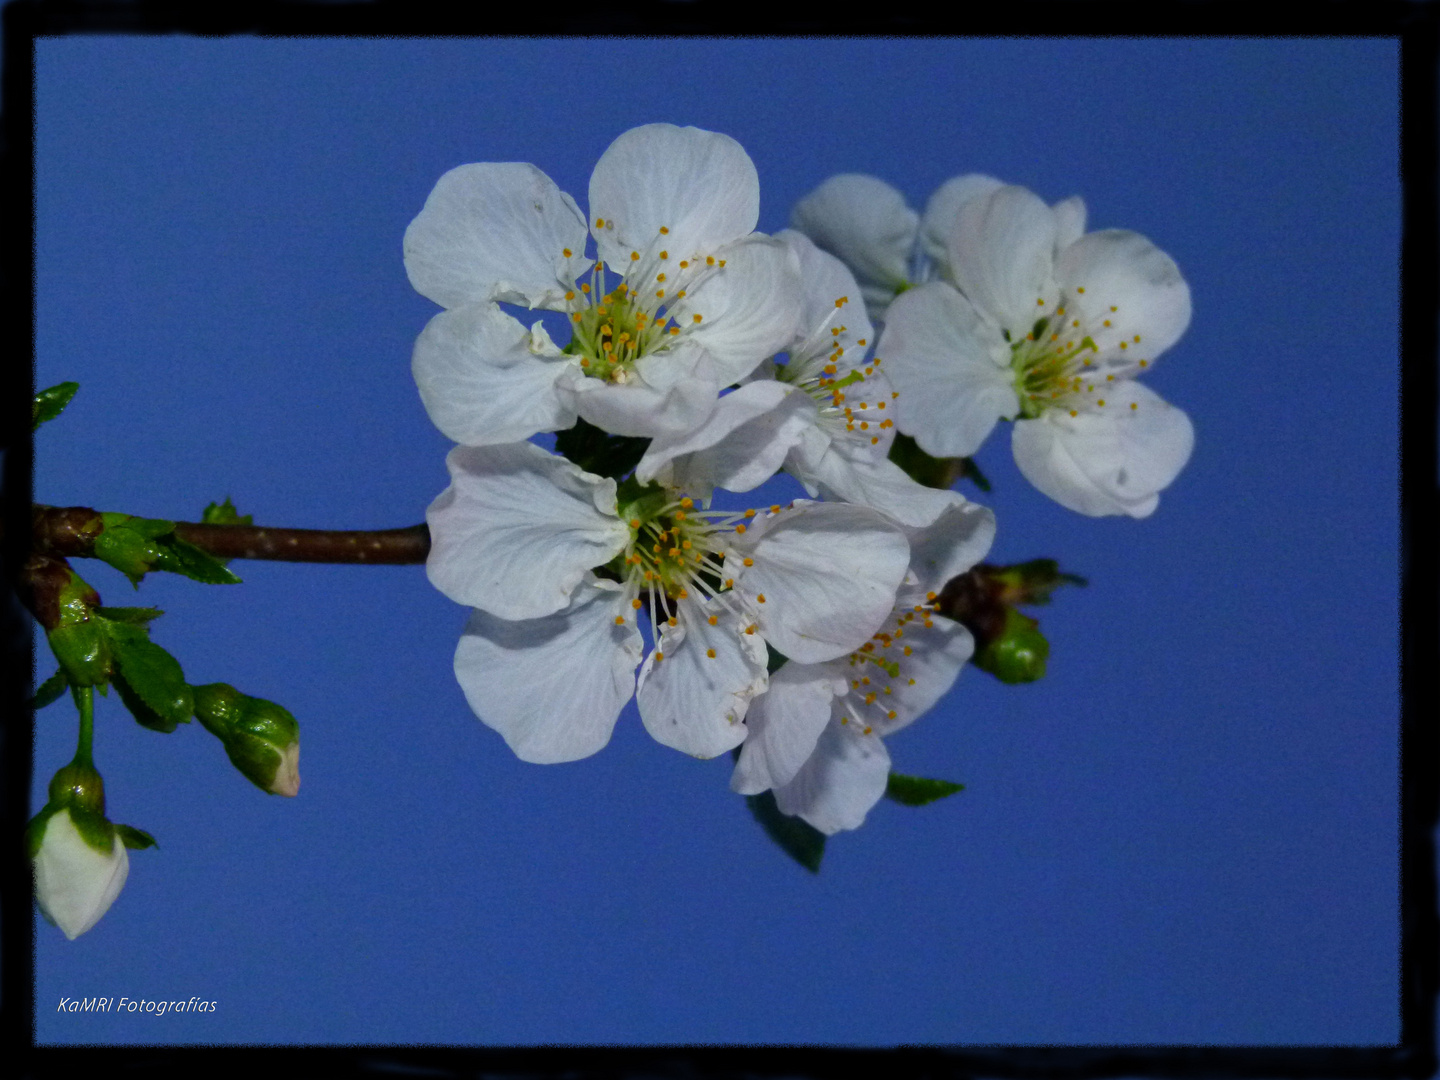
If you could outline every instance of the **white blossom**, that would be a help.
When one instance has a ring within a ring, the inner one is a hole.
[[[900,391],[896,424],[926,452],[943,458],[973,455],[999,419],[1016,419],[1011,442],[1019,470],[1041,491],[1068,508],[1092,516],[1120,514],[1143,518],[1155,510],[1159,492],[1179,474],[1194,447],[1189,417],[1134,380],[1183,334],[1191,313],[1189,289],[1174,262],[1144,237],[1121,229],[1084,233],[1084,205],[1074,198],[1053,208],[1022,187],[998,186],[963,203],[955,213],[948,248],[948,281],[934,281],[905,292],[892,304],[880,347],[889,377]]]
[[[456,653],[456,673],[472,709],[526,761],[557,762],[585,757],[605,746],[621,707],[634,694],[647,729],[658,741],[698,757],[714,757],[742,741],[748,701],[767,686],[767,643],[805,664],[835,658],[858,648],[887,618],[909,562],[907,538],[880,515],[862,507],[817,502],[732,513],[697,509],[693,499],[673,489],[629,482],[622,503],[614,480],[598,477],[527,442],[499,446],[454,448],[447,459],[452,482],[426,512],[433,543],[426,569],[433,584],[452,599],[475,608]],[[657,639],[635,678],[644,648],[640,625],[643,611]]]
[[[411,364],[425,407],[441,432],[465,445],[500,444],[570,427],[579,416],[613,434],[650,436],[689,430],[707,418],[721,389],[745,376],[794,333],[798,274],[784,245],[753,231],[758,220],[759,180],[752,161],[738,143],[724,134],[654,123],[625,132],[604,152],[590,179],[588,224],[574,200],[533,164],[483,163],[458,167],[443,175],[404,237],[405,266],[415,289],[447,309],[434,317],[417,340]],[[528,329],[497,306],[500,301],[567,313],[573,336],[563,351],[538,321]],[[586,235],[594,236],[599,263],[585,256]],[[620,280],[607,288],[607,272]]]
[[[926,529],[908,530],[912,551],[909,571],[888,619],[859,648],[838,659],[818,664],[787,663],[772,676],[767,691],[752,703],[747,722],[750,731],[732,776],[732,789],[747,795],[772,789],[780,812],[800,817],[825,834],[858,827],[886,789],[891,760],[881,738],[899,730],[930,709],[948,691],[975,647],[970,633],[959,623],[934,613],[944,582],[970,569],[986,555],[994,538],[994,514],[949,492],[949,510]]]

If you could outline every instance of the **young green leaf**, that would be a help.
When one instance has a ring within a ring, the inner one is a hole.
[[[238,584],[243,580],[226,568],[225,564],[201,549],[171,534],[157,541],[160,547],[160,555],[153,565],[155,569],[176,573],[206,584]]]
[[[166,733],[173,732],[181,721],[188,723],[193,709],[193,696],[179,663],[166,650],[150,641],[147,629],[132,624],[103,620],[117,666],[114,681],[124,703],[143,726]]]
[[[39,426],[57,417],[66,407],[79,389],[79,383],[66,381],[41,391],[35,395],[32,410],[32,431],[37,430]]]
[[[746,801],[753,815],[773,841],[793,859],[812,873],[818,873],[823,855],[826,836],[800,818],[785,815],[779,810],[772,791],[766,791],[758,795],[747,796]]]
[[[893,772],[889,774],[885,796],[906,806],[922,806],[953,794],[964,789],[964,785],[942,780],[903,775]]]
[[[65,693],[67,681],[63,670],[58,670],[38,687],[32,700],[32,707],[37,710],[45,707],[52,703]]]
[[[152,607],[114,607],[100,606],[93,609],[96,614],[115,622],[120,622],[144,626],[160,615],[164,614],[163,610]]]
[[[201,522],[208,524],[230,524],[253,525],[253,515],[239,515],[228,495],[223,503],[210,502],[202,513]]]
[[[126,848],[133,850],[159,846],[152,835],[145,831],[125,824],[116,824],[114,827],[122,842]]]

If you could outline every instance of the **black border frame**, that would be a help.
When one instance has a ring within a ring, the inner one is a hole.
[[[960,8],[947,17],[882,13],[877,7],[857,18],[819,9],[808,15],[774,2],[761,10],[754,0],[651,0],[517,14],[484,6],[433,13],[415,0],[186,3],[14,0],[3,12],[3,65],[0,69],[0,303],[13,354],[30,356],[31,364],[0,363],[0,448],[4,449],[0,550],[8,583],[27,553],[32,480],[29,401],[33,393],[33,115],[34,39],[81,33],[332,36],[671,34],[701,36],[927,35],[1014,36],[1042,27],[1046,36],[1316,36],[1392,38],[1400,45],[1403,220],[1400,332],[1401,698],[1401,1042],[1393,1046],[1012,1046],[906,1047],[884,1050],[792,1046],[554,1047],[35,1047],[33,1017],[34,937],[29,864],[21,838],[28,813],[33,734],[27,700],[34,655],[29,619],[7,584],[0,612],[4,646],[0,740],[0,936],[0,1057],[17,1077],[65,1076],[116,1069],[158,1076],[216,1068],[295,1074],[551,1077],[830,1077],[834,1076],[1064,1078],[1117,1077],[1431,1077],[1437,1072],[1435,1019],[1440,967],[1435,841],[1440,812],[1440,703],[1435,676],[1440,660],[1437,603],[1440,598],[1440,499],[1437,495],[1437,349],[1440,345],[1440,177],[1437,173],[1437,135],[1440,131],[1440,6],[1420,0],[1355,3],[1326,0],[1286,9],[1270,1],[1154,4],[1053,0],[1016,0],[994,7]]]

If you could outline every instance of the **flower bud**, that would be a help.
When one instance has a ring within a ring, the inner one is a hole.
[[[1038,622],[1025,616],[1013,608],[1006,608],[1003,627],[998,635],[984,644],[975,654],[973,661],[976,666],[988,672],[1007,684],[1036,681],[1044,675],[1049,649],[1048,643],[1038,629]]]
[[[49,785],[50,802],[30,823],[28,831],[29,852],[33,862],[36,898],[42,914],[71,940],[93,927],[109,908],[121,890],[129,873],[128,854],[120,832],[104,815],[105,802],[102,778],[89,763],[76,760],[58,771]]]
[[[234,766],[257,786],[270,793],[291,796],[297,795],[300,780],[298,772],[299,742],[298,723],[287,710],[275,703],[246,695],[225,684],[210,684],[193,688],[196,715],[206,729],[219,738]]]

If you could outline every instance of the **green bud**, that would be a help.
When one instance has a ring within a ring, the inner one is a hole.
[[[93,765],[76,760],[57,771],[50,783],[48,791],[49,804],[57,808],[71,807],[103,816],[105,811],[105,801],[103,779]]]
[[[299,727],[293,715],[278,704],[244,694],[230,686],[219,683],[193,687],[195,714],[205,728],[220,739],[233,765],[257,786],[270,793],[293,796],[298,792]]]
[[[1000,634],[984,646],[974,657],[974,664],[1009,685],[1035,681],[1044,675],[1049,649],[1048,643],[1038,629],[1038,622],[1025,616],[1013,608],[1006,608],[1004,625]]]

